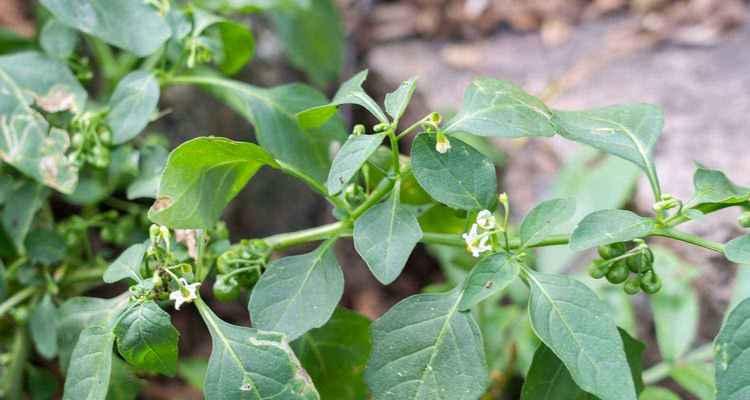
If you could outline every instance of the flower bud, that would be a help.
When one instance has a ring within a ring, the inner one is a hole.
[[[446,135],[441,132],[437,132],[436,137],[436,143],[435,147],[436,151],[442,154],[444,154],[448,152],[451,148],[450,142],[449,141]]]
[[[359,136],[365,134],[366,130],[365,126],[361,124],[356,124],[353,128],[352,134],[355,136]]]
[[[739,225],[745,228],[750,228],[750,211],[745,211],[738,217],[738,221]]]
[[[439,125],[442,121],[442,117],[440,113],[436,112],[432,112],[429,116],[429,121],[436,126],[440,126]]]
[[[378,132],[382,132],[390,128],[390,124],[386,123],[378,123],[373,127],[373,131]]]

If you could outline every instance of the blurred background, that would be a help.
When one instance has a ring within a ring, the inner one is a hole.
[[[736,183],[750,185],[748,118],[750,111],[750,26],[747,22],[750,3],[743,0],[428,0],[395,1],[337,0],[334,9],[344,29],[343,63],[326,76],[305,73],[286,55],[280,33],[264,15],[242,15],[237,17],[251,25],[256,36],[256,58],[235,78],[265,87],[295,81],[311,82],[332,96],[338,83],[364,68],[370,69],[366,89],[377,101],[407,78],[418,76],[418,89],[404,121],[408,124],[433,110],[448,115],[455,111],[471,78],[482,75],[512,81],[559,109],[574,109],[644,101],[662,106],[666,116],[665,130],[656,149],[656,165],[665,192],[686,200],[692,195],[692,179],[695,163],[722,170]],[[496,161],[502,190],[509,192],[515,223],[537,202],[555,196],[577,196],[582,215],[597,208],[626,208],[649,214],[651,202],[647,181],[632,167],[560,139],[490,141],[473,143]],[[705,251],[664,243],[660,253],[676,284],[667,287],[657,316],[647,296],[607,298],[611,303],[630,302],[626,314],[618,320],[648,345],[645,355],[646,366],[663,360],[665,343],[657,344],[674,334],[691,349],[711,341],[732,298],[750,295],[750,274],[736,275],[736,267]],[[266,169],[232,203],[224,216],[233,239],[260,237],[334,221],[326,202],[294,179]],[[393,304],[436,283],[449,282],[466,267],[463,256],[447,249],[418,247],[401,278],[385,288],[373,278],[348,241],[338,244],[338,256],[347,278],[343,305],[375,319]],[[168,112],[150,129],[165,134],[173,144],[198,136],[211,134],[250,140],[253,128],[232,110],[195,88],[174,87],[164,91],[159,108]],[[510,345],[487,350],[493,372],[493,389],[486,399],[515,398],[520,382],[508,364],[528,365],[535,345],[526,339],[506,340],[515,321],[512,316],[491,314],[484,336]],[[35,35],[34,3],[27,0],[0,0],[0,26],[22,36]],[[189,328],[200,321],[192,308],[175,313],[175,325],[181,330],[181,352],[194,358],[197,371],[210,349],[207,339]],[[144,386],[142,399],[200,399],[186,366],[180,378],[159,380]],[[708,222],[690,222],[684,228],[721,242],[741,234],[735,209],[720,212]],[[549,249],[536,255],[540,268],[574,273],[584,272],[589,259],[568,254],[564,249]],[[710,398],[711,393],[696,387],[707,373],[699,368],[658,380],[687,399]],[[248,323],[244,303],[217,304],[219,312],[233,322]],[[373,122],[358,109],[344,109],[346,120]],[[673,325],[674,333],[656,327],[659,319]],[[105,296],[115,290],[104,287],[94,294]]]

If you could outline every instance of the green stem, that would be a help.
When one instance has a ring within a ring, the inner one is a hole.
[[[398,143],[398,139],[395,134],[392,127],[388,129],[387,133],[390,143],[392,155],[392,161],[396,177],[399,177],[401,173],[400,166],[400,155]]]
[[[371,207],[382,199],[391,192],[391,190],[395,184],[395,180],[385,176],[381,181],[371,195],[350,214],[350,221],[354,221]]]
[[[29,350],[29,344],[25,326],[15,330],[15,334],[13,344],[11,350],[11,362],[0,378],[0,397],[11,399],[18,399],[22,398],[23,374],[24,367],[27,361]]]
[[[429,119],[429,115],[427,115],[416,122],[402,131],[397,137],[399,140],[410,133],[415,129],[419,127],[428,117]]]
[[[2,317],[9,311],[14,307],[34,295],[37,291],[39,287],[33,286],[29,286],[18,292],[0,304],[0,317]]]
[[[274,235],[265,238],[264,241],[270,246],[272,250],[280,250],[300,244],[328,239],[334,237],[340,236],[340,232],[347,231],[348,227],[343,221],[330,224],[324,225],[318,227],[292,232]]]
[[[655,228],[648,236],[656,236],[665,237],[681,241],[701,247],[723,254],[724,254],[724,244],[719,243],[704,239],[698,236],[679,231],[669,228]]]
[[[643,380],[646,385],[652,385],[668,377],[674,367],[680,363],[702,361],[708,360],[712,358],[714,354],[713,344],[707,343],[691,351],[679,360],[670,362],[668,361],[664,361],[649,368],[643,372]]]

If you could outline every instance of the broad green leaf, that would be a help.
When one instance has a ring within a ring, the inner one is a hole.
[[[248,142],[238,142],[223,138],[209,137],[202,137],[185,142],[171,152],[162,176],[156,201],[149,211],[148,217],[156,223],[174,228],[187,229],[212,228],[226,206],[239,192],[256,172],[265,164],[277,168],[277,164],[263,148]]]
[[[297,114],[297,118],[302,126],[308,128],[317,128],[323,125],[332,117],[336,114],[338,106],[346,104],[354,104],[362,106],[366,109],[381,122],[387,123],[388,120],[378,104],[365,92],[362,85],[368,75],[368,70],[363,70],[342,84],[336,93],[332,101],[328,104],[311,108],[303,111]]]
[[[40,33],[39,38],[40,45],[45,52],[49,55],[56,58],[65,60],[72,55],[78,42],[78,35],[76,31],[65,25],[52,17],[44,25]]]
[[[576,205],[574,199],[552,199],[540,203],[536,206],[527,214],[522,223],[520,229],[521,242],[523,247],[529,247],[539,243],[556,230],[560,230],[560,225],[568,221],[575,213]]]
[[[609,400],[636,400],[636,389],[629,368],[622,340],[618,334],[617,327],[610,317],[609,308],[585,285],[565,275],[555,275],[525,271],[530,289],[529,314],[535,332],[545,345],[550,348],[565,365],[576,384],[583,390],[601,398]]]
[[[64,238],[54,230],[39,228],[30,232],[26,238],[24,244],[27,254],[32,262],[38,263],[47,266],[49,266],[62,261],[66,254],[66,243]]]
[[[659,275],[663,283],[662,289],[657,293],[649,296],[653,314],[657,341],[662,358],[666,360],[677,360],[689,350],[697,336],[700,313],[698,296],[691,283],[697,274],[696,268],[680,259],[676,255],[661,247],[653,247],[654,261],[653,268]]]
[[[127,198],[130,200],[140,198],[156,198],[162,174],[168,158],[168,151],[163,147],[156,145],[145,147],[141,149],[139,159],[139,173],[127,188]]]
[[[58,343],[60,364],[63,370],[67,369],[71,354],[82,330],[87,327],[98,325],[106,325],[115,316],[119,314],[128,303],[128,293],[111,299],[106,299],[87,297],[75,297],[70,299],[63,303],[59,309],[58,330]]]
[[[303,7],[289,4],[289,7],[277,8],[271,11],[272,20],[276,31],[284,44],[289,58],[293,65],[305,71],[312,81],[318,85],[322,85],[335,80],[339,75],[344,61],[345,43],[345,33],[342,19],[333,0],[309,0],[309,6]]]
[[[44,358],[51,359],[56,356],[58,347],[57,339],[57,329],[58,311],[52,299],[51,295],[47,294],[36,305],[31,314],[29,321],[29,330],[33,341],[37,350]]]
[[[290,7],[294,7],[305,8],[310,7],[310,0],[198,0],[196,3],[205,8],[218,11],[225,13],[237,12],[244,13],[251,13],[275,10],[284,10]]]
[[[385,138],[385,134],[374,134],[370,135],[352,135],[348,137],[336,155],[331,166],[326,183],[327,190],[329,195],[335,195],[342,191],[343,189],[380,145]]]
[[[191,82],[200,84],[224,101],[254,125],[256,136],[260,145],[274,156],[276,160],[282,162],[286,170],[316,182],[325,182],[330,165],[329,149],[331,141],[341,139],[344,135],[343,124],[340,118],[333,118],[319,129],[305,129],[297,122],[296,113],[306,109],[327,103],[325,96],[310,87],[299,84],[284,85],[268,89],[256,87],[235,81],[208,76],[191,77]]]
[[[640,394],[639,400],[681,400],[678,396],[669,390],[661,387],[648,387]]]
[[[578,223],[571,236],[570,243],[570,248],[575,251],[579,251],[598,246],[613,243],[627,241],[648,235],[654,227],[655,223],[653,219],[642,217],[632,212],[625,210],[602,210],[591,213]]]
[[[212,350],[204,382],[204,395],[206,400],[242,400],[246,399],[271,400],[319,400],[320,398],[308,375],[300,364],[289,345],[285,336],[279,333],[231,325],[218,318],[206,305],[202,304],[198,307],[212,337]]]
[[[113,283],[121,280],[127,278],[131,279],[137,283],[143,281],[140,271],[141,264],[148,247],[148,243],[136,243],[125,250],[108,266],[103,275],[103,281],[107,283]]]
[[[522,392],[522,400],[552,400],[559,399],[594,400],[598,398],[580,389],[573,380],[565,366],[549,348],[541,344],[535,354],[529,371],[526,376]],[[642,374],[643,352],[645,348],[644,344],[628,335],[625,331],[620,329],[619,332],[623,342],[632,377],[639,393],[643,390]]]
[[[736,238],[725,244],[724,253],[728,260],[740,264],[750,264],[750,233]]]
[[[21,251],[24,247],[25,239],[29,231],[34,217],[36,213],[42,206],[46,200],[49,192],[46,188],[32,181],[26,180],[22,180],[14,185],[13,191],[9,193],[9,198],[14,200],[6,203],[2,211],[2,226],[5,232],[9,235],[13,242],[17,251]]]
[[[435,148],[436,140],[433,134],[420,134],[414,140],[411,151],[413,173],[421,187],[436,200],[454,208],[469,210],[490,209],[496,203],[497,180],[494,166],[488,158],[457,138],[450,138],[451,148],[444,154],[439,153]]]
[[[700,363],[680,363],[673,368],[670,372],[670,376],[681,386],[700,400],[712,400],[716,399],[716,388],[714,382],[714,376],[713,365]],[[741,396],[736,399],[741,399]]]
[[[571,232],[577,223],[588,214],[599,210],[620,208],[630,199],[640,174],[640,169],[631,163],[617,157],[607,155],[592,148],[583,146],[571,159],[566,161],[558,176],[551,192],[552,197],[562,198],[575,197],[576,205],[576,213],[570,220],[559,227],[564,232]],[[536,266],[540,271],[549,273],[558,272],[567,267],[576,258],[576,253],[566,246],[540,247],[536,252]]]
[[[212,48],[214,59],[224,74],[233,75],[239,72],[253,56],[255,48],[254,37],[251,30],[246,25],[207,12],[197,8],[193,7],[193,28],[191,35],[194,39],[206,34],[210,38],[216,38],[219,44],[216,48]]]
[[[264,330],[282,332],[292,341],[311,329],[323,326],[330,318],[343,294],[344,284],[343,273],[332,249],[333,242],[326,242],[317,249],[307,254],[286,257],[276,260],[269,265],[253,289],[248,306],[254,326]]]
[[[715,377],[718,400],[740,400],[750,397],[750,376],[747,372],[747,367],[750,363],[750,315],[750,297],[741,302],[730,312],[714,342],[715,352]]]
[[[191,386],[199,390],[203,391],[203,381],[207,371],[208,361],[206,358],[196,357],[180,358],[177,374],[181,379]]]
[[[730,309],[745,299],[750,297],[750,268],[747,268],[747,266],[742,266],[736,270],[738,271],[735,276],[732,291],[732,299],[730,303],[729,308]]]
[[[422,232],[416,215],[411,208],[400,203],[399,199],[400,187],[398,183],[391,196],[387,200],[372,207],[356,220],[354,224],[353,237],[354,245],[357,252],[364,260],[375,277],[382,283],[386,285],[391,283],[399,277],[407,261],[413,250],[422,237]]]
[[[518,262],[512,255],[505,253],[495,253],[484,258],[475,265],[465,280],[463,291],[459,304],[459,311],[465,311],[470,309],[483,300],[501,291],[517,278],[519,271],[519,266]]]
[[[129,51],[140,57],[146,56],[156,51],[171,35],[171,30],[164,17],[160,15],[157,9],[143,1],[115,0],[40,0],[42,4],[62,23],[99,38],[113,45]]]
[[[370,335],[370,320],[356,313],[339,307],[324,327],[313,329],[292,343],[292,347],[297,355],[302,365],[311,377],[322,399],[351,400],[360,400],[367,397],[368,390],[364,380],[364,371],[372,346]]]
[[[130,140],[135,137],[146,127],[157,107],[160,92],[159,85],[155,77],[151,72],[144,70],[137,70],[130,73],[119,81],[109,101],[109,111],[106,119],[112,131],[113,143],[120,144]]]
[[[508,82],[487,78],[480,78],[474,80],[466,90],[463,103],[457,115],[446,123],[444,133],[450,134],[463,132],[481,136],[492,136],[508,138],[536,136],[552,136],[557,133],[557,128],[552,119],[553,115],[543,102],[525,92],[520,88]]]
[[[633,104],[606,107],[581,111],[555,111],[555,121],[560,127],[560,134],[570,140],[586,144],[634,163],[643,169],[647,173],[653,189],[658,189],[658,181],[651,156],[654,147],[662,131],[663,121],[662,111],[658,107],[647,104]]]
[[[459,291],[447,293],[414,295],[398,303],[372,324],[373,350],[364,376],[375,399],[405,400],[410,399],[433,399],[474,400],[484,393],[487,383],[487,368],[482,346],[481,334],[471,314],[458,311]]]
[[[399,87],[394,91],[386,94],[384,101],[386,111],[394,121],[399,121],[409,104],[416,87],[416,76],[410,79],[401,83]]]
[[[111,329],[98,325],[88,327],[82,331],[73,351],[64,386],[63,400],[105,400],[108,392],[112,363],[112,347],[114,343],[115,337]]]
[[[746,203],[750,200],[750,188],[743,187],[732,183],[723,172],[706,168],[699,166],[696,170],[693,176],[694,192],[693,198],[689,201],[688,206],[702,211],[708,211],[718,208]]]
[[[114,329],[119,353],[132,365],[145,371],[173,376],[176,372],[178,355],[178,345],[179,332],[172,326],[169,314],[164,311],[154,301],[149,301],[131,308],[125,312]]]

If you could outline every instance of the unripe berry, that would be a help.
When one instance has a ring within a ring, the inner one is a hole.
[[[613,244],[598,246],[598,253],[602,258],[606,260],[621,256],[627,251],[627,246],[623,243],[613,243]]]
[[[626,294],[633,295],[637,294],[641,289],[640,287],[641,283],[641,279],[637,276],[632,276],[624,283],[623,289]]]
[[[619,284],[623,282],[628,278],[629,274],[629,270],[624,260],[620,260],[615,262],[609,270],[606,276],[608,281],[613,284]]]
[[[750,211],[745,211],[738,217],[738,221],[739,225],[745,228],[750,228]]]
[[[213,293],[217,300],[224,302],[227,302],[235,300],[239,297],[240,291],[238,283],[233,277],[227,278],[219,274],[213,286]]]
[[[599,279],[603,277],[607,274],[610,264],[604,260],[598,259],[597,260],[593,260],[589,267],[588,271],[590,276],[595,279]]]

